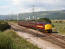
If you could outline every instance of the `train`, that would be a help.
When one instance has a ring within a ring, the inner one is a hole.
[[[18,25],[30,28],[35,28],[36,29],[43,30],[43,32],[53,33],[52,32],[52,24],[48,22],[42,22],[30,21],[20,21],[19,20]]]

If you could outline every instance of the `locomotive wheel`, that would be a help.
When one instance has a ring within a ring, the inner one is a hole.
[[[52,33],[52,30],[48,30],[48,33]]]
[[[44,30],[44,33],[48,33],[48,31],[46,30]]]
[[[48,33],[52,33],[52,30],[46,30],[43,32]]]

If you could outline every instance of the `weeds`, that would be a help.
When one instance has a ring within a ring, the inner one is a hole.
[[[0,49],[13,49],[14,47],[13,46],[13,42],[12,38],[1,33],[0,36]]]
[[[41,49],[39,48],[36,46],[35,46],[32,44],[28,42],[24,39],[18,36],[15,32],[11,30],[7,30],[7,31],[0,33],[0,49]]]

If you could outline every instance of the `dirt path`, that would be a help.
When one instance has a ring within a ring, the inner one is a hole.
[[[22,37],[31,43],[33,43],[33,44],[38,46],[39,48],[44,49],[62,49],[62,48],[56,45],[52,44],[52,43],[41,39],[33,36],[33,35],[27,33],[16,31],[17,34],[21,37]]]

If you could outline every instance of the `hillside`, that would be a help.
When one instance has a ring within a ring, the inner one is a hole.
[[[34,15],[35,17],[44,18],[57,19],[65,19],[65,10],[61,10],[59,11],[46,11],[34,12]],[[20,16],[27,17],[31,16],[32,19],[33,13],[25,13],[23,14],[19,14]]]
[[[35,18],[40,17],[38,18],[43,18],[56,19],[65,19],[65,10],[59,10],[57,11],[46,11],[34,12],[34,14]],[[18,15],[0,15],[0,19],[3,20],[3,19],[8,20],[6,19],[11,20],[16,20],[18,18],[16,16]],[[33,16],[33,13],[20,13],[18,16],[19,20],[27,18],[29,18],[29,15],[32,20]]]

